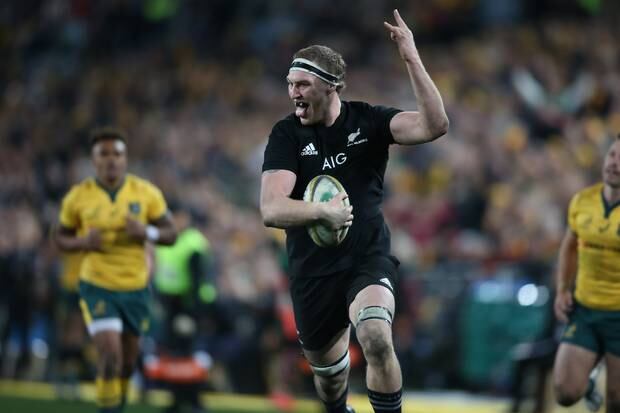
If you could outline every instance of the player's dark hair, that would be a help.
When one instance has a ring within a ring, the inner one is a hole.
[[[344,78],[346,71],[346,64],[341,54],[326,46],[320,45],[313,45],[308,47],[301,49],[294,54],[294,59],[301,58],[308,60],[315,63],[326,71],[340,79],[340,84],[336,88],[339,93],[345,86]]]
[[[103,127],[97,128],[92,131],[89,136],[90,147],[91,149],[98,143],[102,141],[109,140],[119,140],[126,144],[127,144],[127,140],[126,135],[123,131],[117,128],[110,126],[105,126]]]

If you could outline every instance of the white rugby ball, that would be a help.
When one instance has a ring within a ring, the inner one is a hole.
[[[335,178],[329,175],[318,175],[309,182],[305,190],[303,199],[307,202],[328,202],[340,192],[347,193],[340,182]],[[314,243],[321,247],[329,247],[339,245],[344,239],[348,233],[349,227],[344,227],[336,231],[320,223],[307,225],[307,231]],[[345,198],[342,203],[348,207],[350,204],[349,199]]]

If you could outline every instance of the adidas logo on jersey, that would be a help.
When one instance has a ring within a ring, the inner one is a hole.
[[[318,155],[318,152],[312,142],[304,147],[301,153],[301,156]]]
[[[385,278],[381,278],[379,281],[386,285],[391,290],[393,290],[392,284],[391,283],[387,277],[383,277]]]

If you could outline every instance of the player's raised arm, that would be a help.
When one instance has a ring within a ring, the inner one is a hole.
[[[266,170],[262,175],[260,201],[260,208],[264,223],[267,227],[286,228],[305,225],[321,220],[327,222],[334,228],[340,228],[344,226],[350,226],[353,218],[351,213],[352,207],[342,205],[343,194],[336,195],[330,202],[320,203],[311,203],[290,198],[293,189],[296,181],[296,176],[293,172],[286,170]]]
[[[395,141],[400,144],[408,145],[429,142],[445,134],[449,126],[449,121],[445,111],[440,93],[424,67],[415,44],[412,32],[396,10],[394,12],[396,26],[384,21],[384,25],[388,31],[392,40],[397,44],[400,56],[404,60],[418,105],[418,111],[408,111],[402,112],[393,117],[390,123],[390,128]]]

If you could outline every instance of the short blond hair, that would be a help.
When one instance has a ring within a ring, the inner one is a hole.
[[[344,80],[346,71],[346,64],[341,54],[326,46],[320,45],[311,45],[296,52],[293,57],[294,59],[301,58],[308,60],[316,64],[326,71],[340,79],[336,89],[339,93],[345,86]]]

